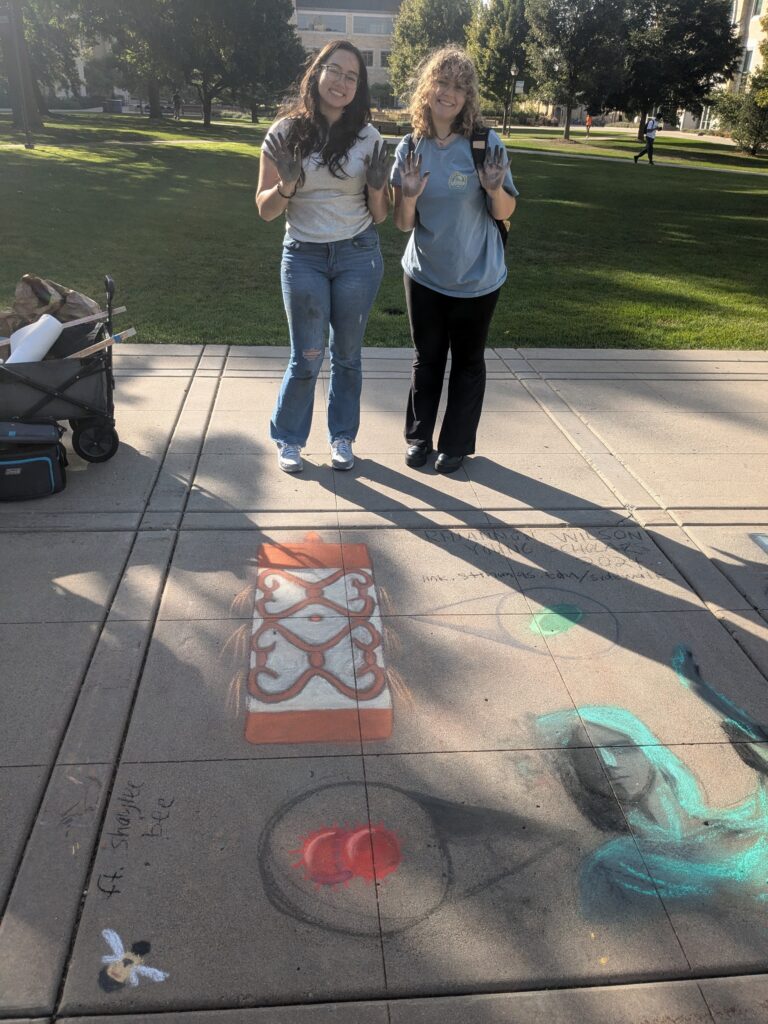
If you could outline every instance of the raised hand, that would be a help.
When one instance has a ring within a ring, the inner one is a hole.
[[[282,134],[277,132],[272,136],[266,136],[261,147],[271,161],[275,164],[281,183],[288,188],[293,188],[298,182],[301,172],[301,159],[298,145],[289,148]]]
[[[484,162],[478,173],[482,187],[487,193],[496,193],[502,185],[508,164],[506,160],[504,146],[495,146],[492,151],[490,147],[486,147],[486,153]]]
[[[422,154],[416,157],[413,151],[408,151],[401,172],[401,186],[403,197],[416,198],[422,194],[427,183],[429,175],[428,171],[422,176],[421,172],[422,160]]]
[[[371,189],[377,191],[383,188],[387,183],[394,158],[389,155],[389,145],[385,142],[381,142],[381,149],[378,140],[374,147],[372,155],[365,158],[366,178],[366,184]]]

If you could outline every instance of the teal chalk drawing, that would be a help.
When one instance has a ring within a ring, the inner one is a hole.
[[[545,609],[533,616],[530,626],[530,631],[544,637],[560,635],[568,631],[581,621],[583,614],[582,610],[574,604],[558,604]]]
[[[561,749],[557,766],[565,788],[581,812],[601,830],[620,833],[588,856],[581,871],[580,890],[585,912],[599,918],[616,908],[617,894],[626,898],[657,897],[671,900],[702,899],[723,892],[741,892],[756,902],[768,901],[768,750],[763,744],[767,734],[744,710],[703,681],[690,651],[681,645],[676,648],[671,663],[679,681],[724,716],[723,727],[739,756],[755,773],[754,789],[746,799],[731,807],[718,807],[708,804],[693,773],[631,711],[609,706],[589,706],[542,716],[536,721],[541,735],[551,747]],[[596,749],[585,749],[582,723],[587,725]],[[617,815],[614,794],[622,808],[624,821]]]
[[[756,545],[760,547],[768,555],[768,534],[752,533],[750,537]]]
[[[725,723],[736,727],[741,733],[743,738],[755,741],[768,741],[768,731],[755,723],[746,711],[719,692],[710,684],[704,680],[690,650],[683,645],[677,645],[670,661],[680,683],[693,692],[722,715]]]

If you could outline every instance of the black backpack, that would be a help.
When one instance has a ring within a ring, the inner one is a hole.
[[[482,128],[475,128],[470,139],[473,159],[476,170],[479,170],[484,164],[488,143],[489,128],[484,127]],[[503,246],[506,247],[507,240],[509,233],[509,221],[493,218],[501,236]]]

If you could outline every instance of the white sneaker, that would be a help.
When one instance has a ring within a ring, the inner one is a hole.
[[[352,441],[347,438],[340,438],[332,442],[331,447],[331,463],[334,470],[348,471],[352,469],[354,465],[354,457],[352,449]]]
[[[288,473],[297,473],[302,471],[303,465],[300,446],[279,441],[277,441],[278,457],[278,463],[281,470]]]

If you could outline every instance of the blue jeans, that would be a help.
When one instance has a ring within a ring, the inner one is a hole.
[[[383,276],[383,264],[377,230],[373,225],[355,237],[332,243],[307,243],[285,238],[281,267],[281,283],[291,342],[291,358],[283,379],[270,426],[272,440],[305,446],[311,426],[315,385],[322,365],[327,339],[330,353],[330,381],[328,405],[328,428],[330,441],[342,438],[355,439],[359,426],[362,379],[361,348],[368,317]]]

